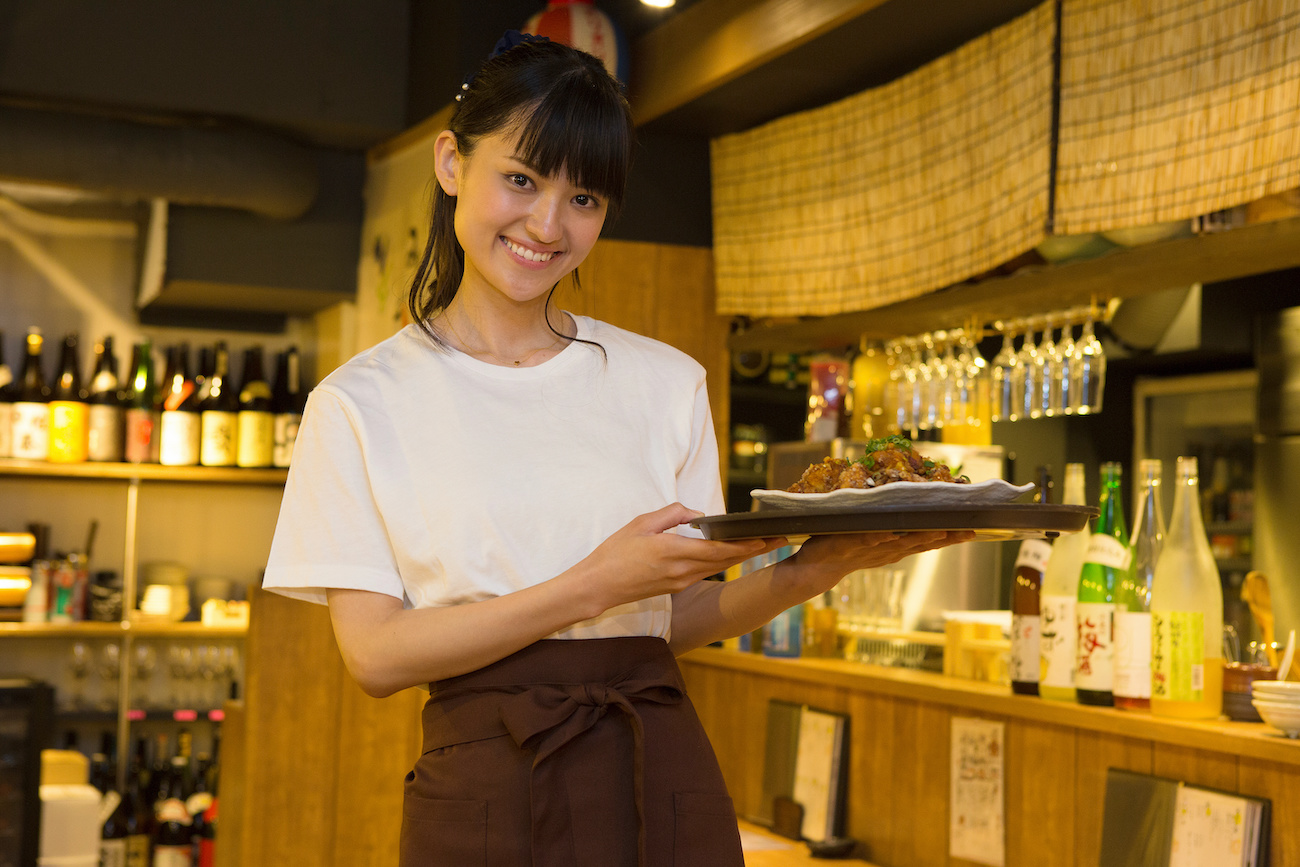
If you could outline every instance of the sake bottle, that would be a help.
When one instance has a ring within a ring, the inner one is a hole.
[[[1056,539],[1044,573],[1040,609],[1040,626],[1041,642],[1039,695],[1045,699],[1072,702],[1076,701],[1075,678],[1077,659],[1077,630],[1076,617],[1078,582],[1090,533],[1086,526],[1077,533],[1063,535]],[[1079,463],[1066,464],[1063,505],[1085,505],[1084,465]]]
[[[1021,541],[1014,567],[1011,599],[1012,617],[1011,649],[1009,660],[1010,678],[1013,693],[1037,696],[1039,692],[1041,633],[1041,588],[1044,571],[1052,553],[1051,543],[1039,538],[1029,538]],[[1047,466],[1039,466],[1037,472],[1038,481],[1034,499],[1035,503],[1049,503],[1051,482]]]
[[[1102,464],[1098,519],[1083,559],[1078,588],[1078,665],[1076,677],[1077,698],[1081,704],[1113,706],[1115,591],[1131,569],[1132,560],[1122,500],[1122,466],[1115,461]]]
[[[1151,598],[1152,664],[1151,709],[1152,715],[1190,719],[1218,718],[1222,709],[1223,655],[1223,597],[1221,579],[1206,535],[1200,509],[1198,467],[1195,456],[1178,457],[1173,510],[1168,532],[1154,573]]]
[[[1142,488],[1135,515],[1133,533],[1130,546],[1133,552],[1133,568],[1124,576],[1116,593],[1114,698],[1116,707],[1131,710],[1149,710],[1151,678],[1151,620],[1150,609],[1152,580],[1164,541],[1165,527],[1161,498],[1162,464],[1160,460],[1146,458],[1138,465]]]

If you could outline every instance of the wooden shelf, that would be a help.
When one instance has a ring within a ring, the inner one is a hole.
[[[209,627],[197,622],[166,623],[124,622],[35,623],[11,622],[0,623],[0,638],[15,637],[40,638],[119,638],[129,634],[136,638],[189,638],[198,639],[243,638],[247,632],[247,626],[225,626]]]
[[[153,464],[107,463],[90,462],[65,464],[28,460],[0,459],[0,475],[51,478],[158,481],[282,486],[287,478],[287,469],[255,469],[216,467],[181,467]]]
[[[882,339],[955,326],[973,317],[983,322],[1022,317],[1089,304],[1092,299],[1128,298],[1196,283],[1212,283],[1300,266],[1300,217],[1112,251],[1093,259],[1056,265],[1027,267],[1008,275],[944,288],[916,298],[878,308],[757,327],[730,335],[728,346],[733,351],[773,350],[806,351],[854,346],[863,335]]]

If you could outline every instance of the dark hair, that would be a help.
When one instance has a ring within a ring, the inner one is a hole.
[[[520,157],[544,176],[564,171],[573,184],[603,196],[608,204],[607,215],[615,216],[622,204],[634,146],[634,127],[622,87],[595,56],[558,42],[528,40],[490,58],[462,90],[448,125],[462,158],[470,158],[480,138],[518,127]],[[455,196],[448,196],[435,182],[429,239],[408,294],[408,308],[415,321],[436,342],[440,342],[427,323],[434,310],[446,307],[455,296],[464,273],[464,252],[454,234]]]

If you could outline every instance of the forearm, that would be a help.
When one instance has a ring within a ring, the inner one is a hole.
[[[449,607],[402,609],[400,600],[362,591],[329,591],[330,608],[336,636],[348,670],[369,695],[386,696],[406,688],[477,670],[569,626],[600,614],[604,606],[582,590],[581,576],[572,572],[505,596]]]
[[[780,613],[819,594],[839,580],[825,570],[800,566],[795,558],[789,558],[726,582],[706,581],[673,596],[672,634],[670,646],[676,655],[717,641],[751,632],[768,623]]]

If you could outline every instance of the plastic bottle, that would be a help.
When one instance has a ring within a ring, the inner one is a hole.
[[[1133,553],[1133,569],[1124,576],[1116,592],[1114,701],[1116,707],[1131,710],[1150,710],[1151,624],[1150,608],[1152,580],[1164,541],[1165,527],[1161,500],[1162,462],[1154,459],[1145,459],[1138,465],[1142,489],[1136,510],[1131,546]]]
[[[1223,656],[1223,597],[1221,579],[1206,535],[1200,509],[1198,469],[1196,457],[1180,456],[1177,461],[1177,476],[1173,511],[1168,533],[1154,573],[1152,589],[1152,683],[1151,710],[1153,715],[1189,719],[1218,718],[1222,709]]]
[[[1061,536],[1054,542],[1052,554],[1045,569],[1041,597],[1041,639],[1039,695],[1045,699],[1072,702],[1076,701],[1075,672],[1077,661],[1077,638],[1076,615],[1078,580],[1090,534],[1086,526],[1081,532]],[[1079,463],[1066,464],[1063,505],[1085,505],[1084,466]]]

